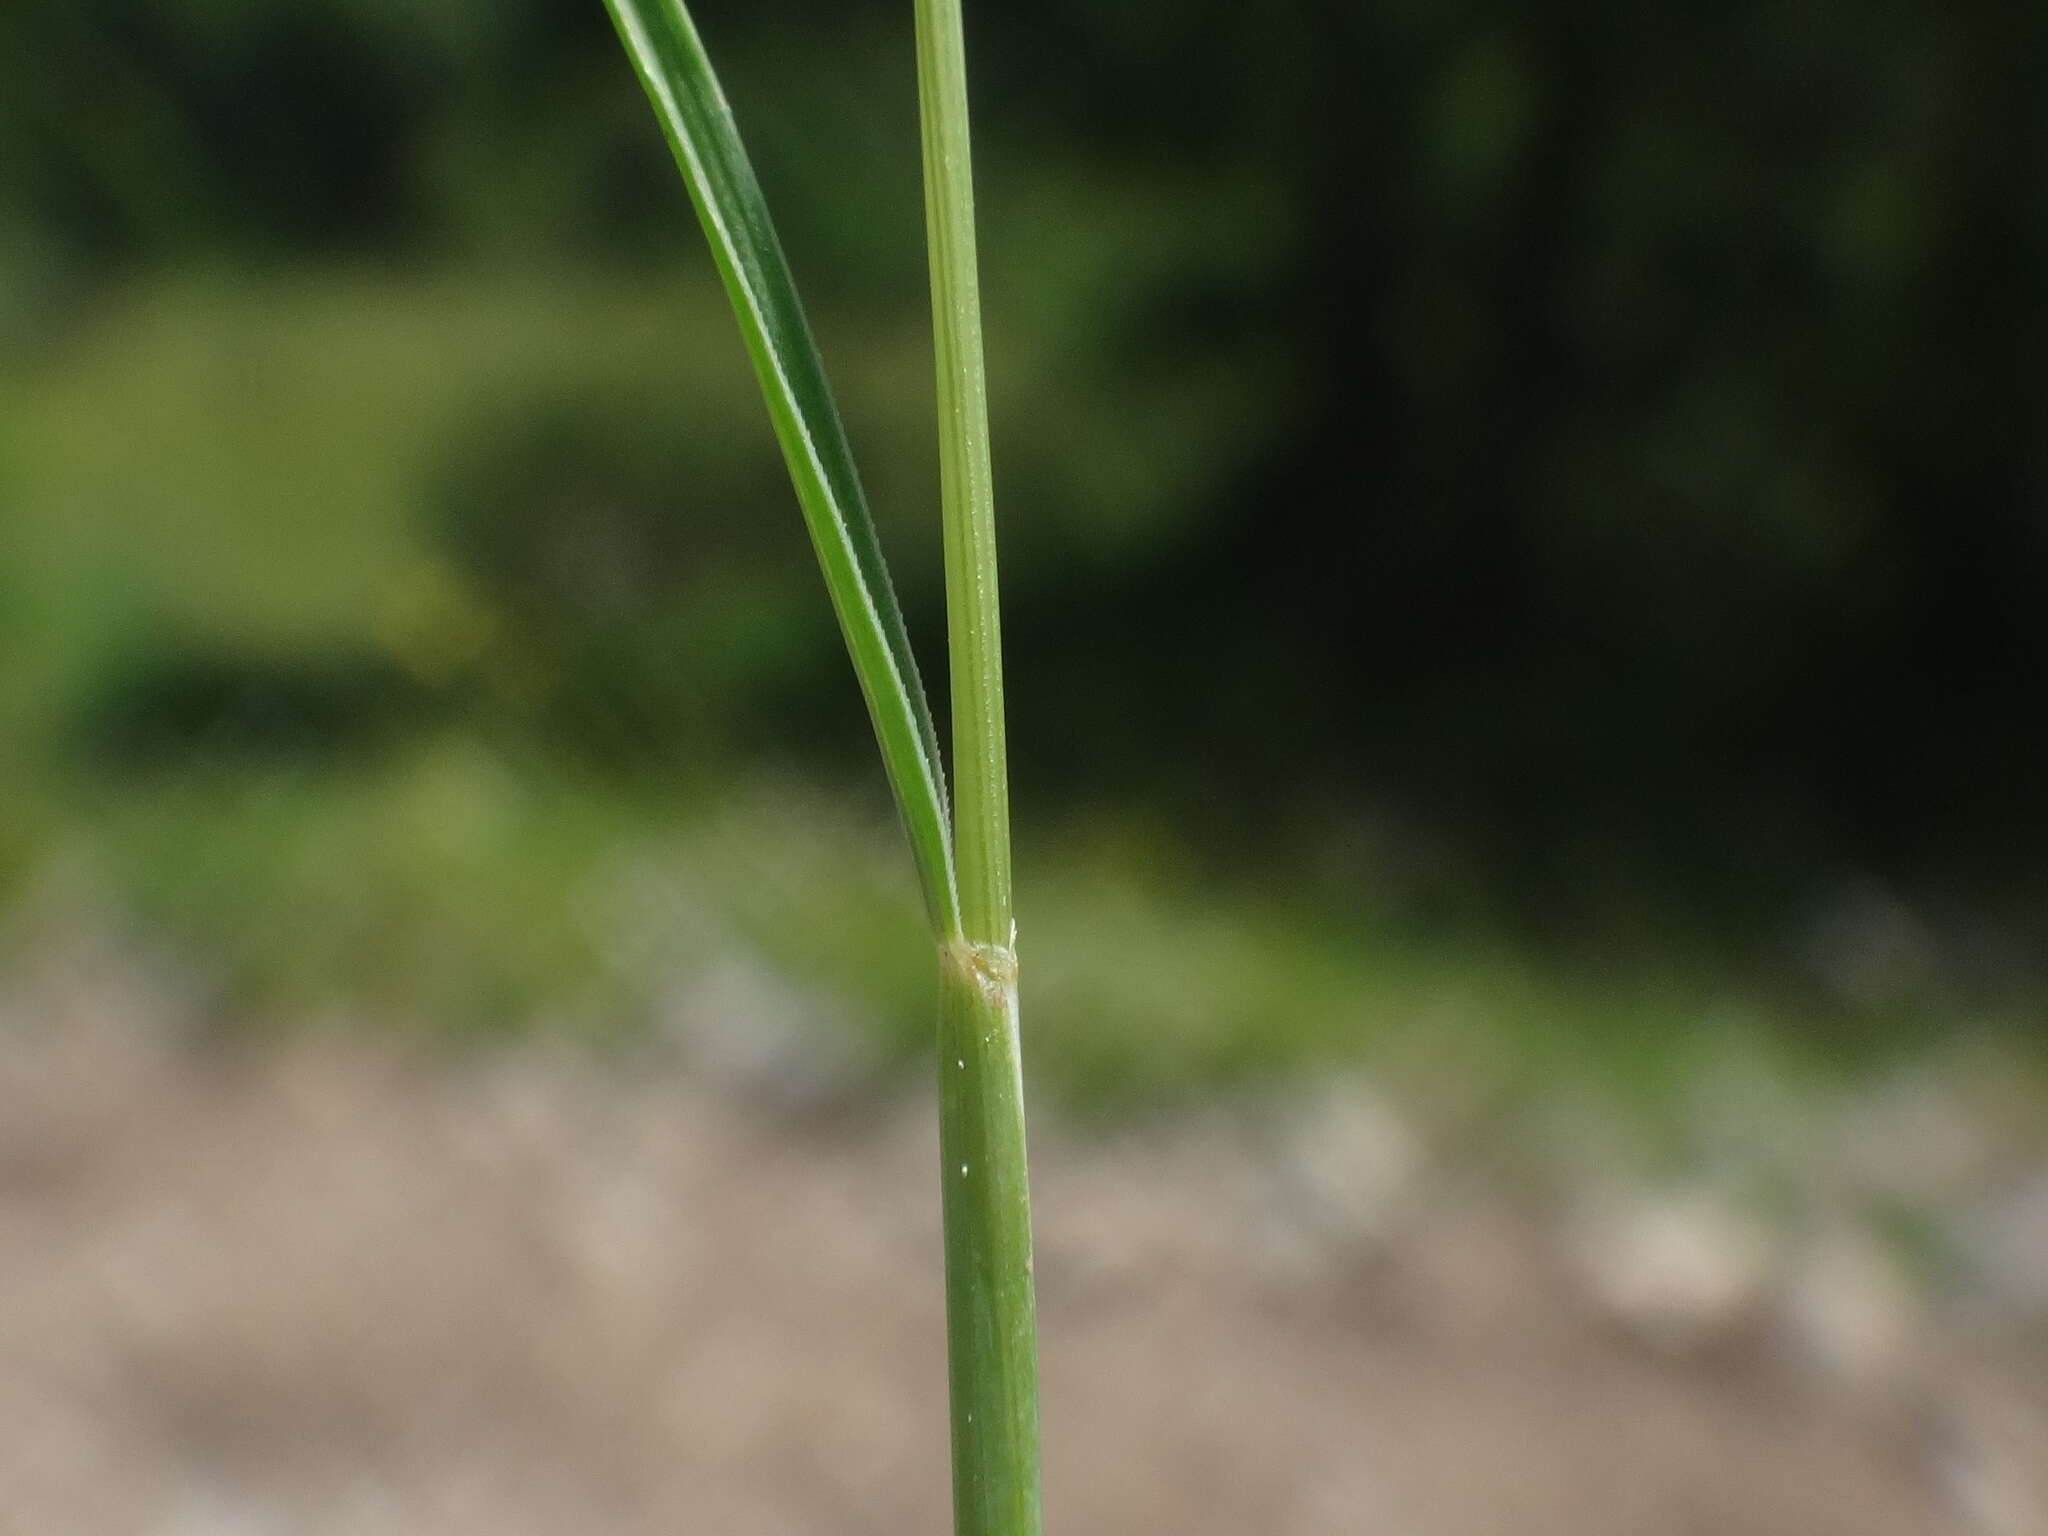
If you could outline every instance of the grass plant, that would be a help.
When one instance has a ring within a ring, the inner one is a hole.
[[[914,0],[936,368],[955,775],[951,800],[932,720],[838,411],[757,180],[695,26],[680,0],[606,0],[621,38],[667,134],[741,327],[864,695],[916,866],[940,966],[938,1061],[955,1521],[957,1536],[1037,1536],[1040,1517],[1035,1321],[1019,1033],[996,550],[979,300],[962,17],[958,0]]]

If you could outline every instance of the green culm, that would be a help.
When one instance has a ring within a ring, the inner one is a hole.
[[[1035,1321],[1020,1055],[997,572],[960,0],[914,0],[935,353],[955,776],[950,797],[932,719],[838,412],[757,180],[694,24],[680,0],[606,0],[619,34],[675,153],[753,362],[869,712],[916,866],[939,962],[938,1071],[956,1536],[1036,1536],[1041,1527]]]

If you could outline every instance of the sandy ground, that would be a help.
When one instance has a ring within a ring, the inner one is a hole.
[[[257,1050],[195,1049],[162,1024],[149,985],[113,973],[60,996],[16,989],[0,1074],[0,1532],[174,1536],[938,1532],[948,1529],[933,1126],[913,1085],[791,1105],[659,1058],[601,1063],[534,1046],[437,1066],[399,1060],[335,1031]],[[1703,1240],[1651,1243],[1574,1246],[1576,1227],[1492,1179],[1431,1172],[1357,1086],[1333,1090],[1299,1122],[1326,1127],[1319,1161],[1232,1113],[1095,1137],[1042,1125],[1037,1143],[1048,1528],[1054,1532],[1357,1533],[1391,1536],[2023,1534],[2047,1529],[2048,1416],[2035,1357],[1919,1306],[1884,1308],[1852,1288],[1835,1350],[1795,1344],[1770,1293]],[[1588,1278],[1615,1251],[1623,1271]]]

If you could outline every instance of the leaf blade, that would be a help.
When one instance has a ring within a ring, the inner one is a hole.
[[[875,729],[888,777],[910,841],[930,921],[940,938],[958,937],[959,903],[943,764],[924,690],[842,424],[787,263],[734,118],[682,0],[605,0],[616,29],[675,155],[742,331]]]

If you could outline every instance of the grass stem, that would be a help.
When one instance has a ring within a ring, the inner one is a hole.
[[[916,0],[917,55],[936,370],[954,747],[953,840],[962,932],[941,944],[940,1117],[956,1536],[1038,1536],[1041,1527],[1035,1311],[1020,1051],[996,545],[977,259],[961,0]]]
[[[940,1025],[940,1130],[956,1536],[1037,1536],[1040,1531],[1039,1437],[1033,1271],[1014,961],[1008,948],[959,943],[942,949]]]
[[[961,10],[959,0],[916,0],[917,46],[927,226],[934,332],[954,747],[955,854],[963,937],[975,944],[1012,944],[1008,793],[996,549]]]
[[[684,0],[606,0],[622,42],[669,140],[741,327],[870,713],[918,870],[940,959],[940,1103],[953,1464],[957,1536],[1039,1536],[1040,1514],[1035,1317],[1021,1077],[997,571],[960,0],[914,0],[935,346],[954,747],[952,814],[936,737],[842,424],[757,179]]]

